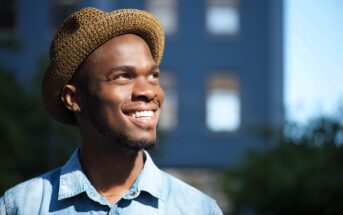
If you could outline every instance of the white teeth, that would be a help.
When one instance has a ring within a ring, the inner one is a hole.
[[[153,111],[138,111],[131,113],[130,116],[135,118],[146,117],[152,117],[153,115]]]

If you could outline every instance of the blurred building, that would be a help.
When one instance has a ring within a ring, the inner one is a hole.
[[[116,0],[34,0],[30,1],[20,0],[0,0],[0,63],[24,81],[29,80],[38,69],[37,62],[40,57],[48,54],[49,44],[56,29],[68,14],[83,7],[92,6],[108,11],[121,8],[135,8],[149,10],[161,20],[166,32],[165,54],[161,67],[162,72],[161,81],[166,93],[166,100],[159,127],[161,140],[158,151],[153,155],[161,167],[224,167],[232,165],[239,160],[245,150],[249,148],[264,148],[266,141],[259,132],[268,128],[276,129],[281,127],[283,122],[283,83],[282,30],[283,6],[282,1],[265,0],[261,1],[235,0],[203,0],[199,1],[157,0],[134,1]]]

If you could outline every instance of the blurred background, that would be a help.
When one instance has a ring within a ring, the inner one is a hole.
[[[165,0],[126,1],[122,0],[0,0],[0,195],[12,186],[63,164],[80,143],[80,139],[77,128],[61,125],[49,118],[41,105],[40,90],[42,78],[49,61],[49,46],[56,29],[70,13],[84,7],[91,6],[107,11],[123,8],[145,9],[156,15],[165,27],[166,38],[165,54],[161,65],[161,83],[167,96],[159,125],[159,146],[152,152],[155,162],[166,171],[186,181],[215,198],[226,214],[343,214],[343,136],[342,122],[343,106],[343,12],[343,1],[337,0],[199,0],[195,1]]]

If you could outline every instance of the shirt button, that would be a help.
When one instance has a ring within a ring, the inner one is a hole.
[[[130,196],[134,197],[138,195],[138,192],[137,191],[133,191],[130,195]]]

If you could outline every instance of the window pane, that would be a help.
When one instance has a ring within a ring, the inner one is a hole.
[[[161,22],[164,28],[166,34],[168,35],[176,33],[177,27],[177,4],[176,0],[147,0],[146,3],[146,9],[155,15]]]
[[[14,28],[16,23],[16,13],[15,15],[16,7],[16,1],[14,0],[0,0],[0,12],[1,16],[0,23],[0,29],[9,29],[9,30]]]
[[[237,0],[208,0],[206,15],[206,27],[209,32],[216,35],[235,35],[239,33],[240,27],[240,17]]]
[[[213,73],[209,80],[207,93],[206,110],[206,122],[208,129],[215,132],[228,131],[230,132],[235,131],[239,128],[241,122],[240,115],[241,110],[239,91],[239,84],[236,76],[232,74],[228,73]]]
[[[166,71],[162,71],[161,74],[160,79],[160,83],[165,93],[165,97],[163,107],[163,109],[160,116],[159,125],[159,129],[164,130],[173,130],[177,125],[178,120],[177,120],[178,98],[176,89],[176,79],[173,73]]]

